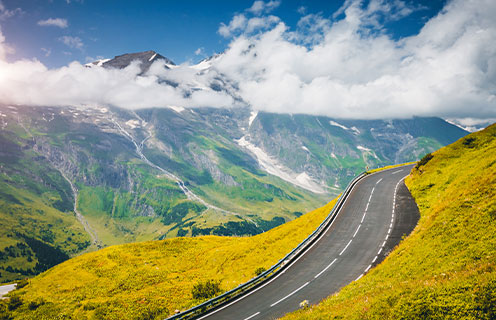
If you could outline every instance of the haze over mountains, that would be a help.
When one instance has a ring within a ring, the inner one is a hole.
[[[467,132],[439,118],[419,118],[392,120],[343,120],[321,116],[281,114],[254,111],[245,105],[228,108],[185,108],[176,106],[131,110],[114,107],[68,107],[0,105],[0,121],[3,151],[1,155],[2,192],[0,197],[4,230],[1,236],[7,245],[2,252],[2,279],[13,279],[23,275],[35,274],[81,251],[114,244],[179,236],[192,236],[205,234],[228,235],[250,235],[262,232],[290,220],[324,203],[339,193],[354,175],[368,168],[416,160],[425,154],[464,136]],[[160,68],[174,69],[174,63],[153,51],[120,55],[111,60],[89,64],[87,68],[106,68],[112,70],[139,68],[142,75]],[[193,82],[190,77],[181,84],[162,77],[163,85],[181,89],[185,96],[206,91],[213,92],[222,91],[241,101],[236,95],[236,88],[227,80],[217,76],[207,83]],[[209,74],[210,64],[207,60],[191,68],[191,75]],[[52,251],[48,256],[57,258],[45,262],[43,256]]]

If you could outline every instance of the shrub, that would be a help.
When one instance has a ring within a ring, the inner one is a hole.
[[[24,287],[29,284],[29,283],[28,279],[24,279],[19,281],[18,281],[16,285],[16,289],[20,289]]]
[[[15,310],[21,306],[22,305],[22,301],[18,296],[14,296],[9,300],[8,305],[8,310],[11,311]]]
[[[207,280],[204,282],[202,282],[195,284],[192,290],[192,294],[193,298],[198,300],[203,299],[207,299],[215,296],[222,291],[220,287],[220,281],[211,280]]]
[[[261,274],[266,271],[266,268],[262,267],[260,267],[255,270],[255,275],[257,276]]]
[[[427,154],[420,160],[416,166],[416,169],[418,169],[422,166],[423,166],[429,162],[434,156],[430,153]]]

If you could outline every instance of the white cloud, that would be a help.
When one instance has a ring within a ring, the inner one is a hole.
[[[53,26],[61,28],[67,28],[68,26],[68,22],[66,19],[60,18],[49,18],[49,19],[37,21],[39,22],[37,24],[40,26]]]
[[[41,52],[42,50],[45,56],[46,57],[50,56],[52,51],[50,48],[41,48]]]
[[[273,1],[273,0],[265,2],[263,1],[258,0],[253,3],[253,4],[247,11],[256,15],[258,15],[264,13],[269,13],[280,5],[280,1]]]
[[[16,8],[12,10],[7,9],[3,3],[4,2],[0,0],[0,21],[5,20],[12,17],[16,15],[20,15],[20,14],[24,13],[21,8]]]
[[[225,28],[225,35],[236,35],[225,52],[206,63],[210,68],[207,73],[185,65],[165,70],[162,63],[156,62],[146,75],[140,75],[140,68],[135,64],[121,70],[110,70],[102,68],[87,68],[76,62],[60,69],[48,69],[38,61],[25,60],[9,63],[4,59],[9,50],[0,31],[0,102],[40,105],[113,105],[128,108],[178,106],[185,107],[205,106],[230,107],[243,100],[255,109],[272,112],[317,114],[340,118],[379,119],[418,116],[440,116],[446,118],[470,118],[477,119],[496,118],[496,2],[492,0],[463,1],[452,0],[439,14],[428,21],[418,34],[398,40],[390,37],[384,29],[383,22],[403,16],[414,10],[398,1],[388,2],[373,0],[364,5],[356,1],[348,1],[336,16],[330,19],[314,14],[303,15],[295,31],[290,29],[278,18],[267,14],[248,18],[248,13],[236,15]],[[209,84],[222,78],[222,88],[229,92],[211,90]],[[82,40],[68,40],[66,44],[75,48],[83,48]]]
[[[218,70],[236,80],[240,88],[240,96],[256,109],[274,112],[322,114],[338,118],[383,118],[419,116],[470,117],[496,117],[496,111],[496,2],[488,0],[472,1],[451,1],[438,15],[427,22],[418,35],[395,41],[384,32],[381,22],[398,19],[418,8],[409,8],[401,2],[371,1],[365,8],[360,1],[348,1],[339,14],[331,21],[314,15],[303,17],[300,25],[304,30],[290,31],[283,22],[266,32],[252,36],[244,35],[233,40],[228,50],[216,65]]]
[[[198,48],[197,48],[194,53],[195,55],[200,56],[205,56],[204,48],[202,47]]]
[[[82,50],[82,49],[84,45],[83,41],[78,37],[67,36],[63,36],[59,38],[59,42],[60,41],[70,48]]]
[[[242,14],[237,14],[239,15],[235,15],[228,25],[226,25],[222,23],[218,30],[218,33],[224,37],[228,38],[232,36],[232,33],[245,28],[247,21],[246,17]]]

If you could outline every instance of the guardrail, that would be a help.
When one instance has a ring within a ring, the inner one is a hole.
[[[347,197],[353,188],[362,178],[369,173],[363,172],[350,182],[339,198],[335,205],[329,214],[319,226],[314,231],[289,253],[270,268],[256,277],[242,284],[235,288],[209,300],[187,310],[169,317],[165,320],[179,320],[193,319],[200,316],[237,298],[255,288],[276,275],[282,271],[320,237],[332,222],[342,206]]]

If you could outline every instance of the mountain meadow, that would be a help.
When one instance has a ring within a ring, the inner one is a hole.
[[[317,306],[288,315],[286,319],[365,319],[456,318],[491,319],[495,317],[496,277],[494,261],[496,246],[494,223],[496,207],[494,189],[496,174],[496,124],[486,129],[463,138],[453,144],[425,156],[412,171],[406,182],[420,209],[421,218],[417,227],[385,260],[361,279],[352,283]],[[334,201],[327,205],[264,233],[250,237],[228,237],[206,236],[191,238],[180,238],[114,246],[71,259],[28,281],[27,285],[11,294],[11,300],[19,304],[13,308],[10,301],[3,304],[4,311],[14,319],[50,318],[54,314],[67,318],[82,319],[157,319],[192,306],[204,300],[193,297],[194,287],[209,281],[219,284],[219,292],[226,291],[255,276],[257,272],[269,267],[288,252],[318,225],[334,205]]]
[[[335,202],[334,200],[322,207],[264,233],[249,237],[231,237],[209,236],[186,237],[113,246],[79,256],[58,265],[30,280],[26,286],[12,293],[10,302],[0,301],[0,314],[7,318],[20,319],[54,319],[58,317],[64,319],[162,319],[171,314],[177,309],[182,310],[204,301],[193,297],[193,288],[208,281],[218,282],[220,291],[229,290],[254,277],[260,272],[270,267],[295,247],[315,229],[329,213]]]

